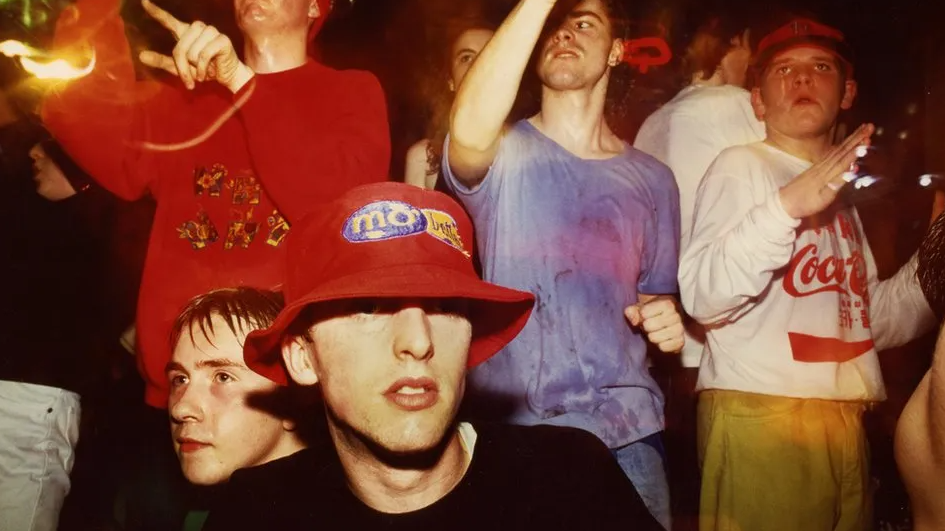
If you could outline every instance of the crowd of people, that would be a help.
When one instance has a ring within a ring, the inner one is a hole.
[[[149,0],[141,5],[177,41],[170,56],[146,49],[139,63],[169,75],[163,80],[139,80],[117,0],[79,0],[58,18],[54,49],[90,48],[97,59],[90,75],[56,86],[41,103],[42,129],[4,145],[2,163],[11,174],[30,162],[36,188],[8,198],[8,227],[41,216],[49,234],[15,232],[7,238],[12,297],[3,319],[9,347],[0,364],[0,530],[103,529],[674,529],[665,439],[667,397],[650,370],[655,358],[680,355],[680,382],[697,406],[691,419],[700,485],[698,528],[703,531],[871,530],[873,495],[864,414],[886,396],[878,354],[936,330],[945,316],[945,198],[937,197],[922,248],[892,276],[882,280],[857,210],[845,195],[876,130],[870,122],[838,135],[838,120],[858,96],[854,55],[843,32],[808,15],[780,13],[753,25],[715,14],[702,22],[682,53],[679,93],[645,120],[634,140],[620,137],[610,117],[630,31],[621,0],[519,0],[503,20],[467,15],[451,22],[437,65],[428,132],[408,150],[404,170],[392,170],[385,92],[371,72],[328,68],[312,58],[314,40],[334,7],[332,0],[234,1],[238,41],[201,21],[182,21]],[[945,528],[944,333],[929,371],[905,410],[897,431],[897,456],[919,531]],[[134,423],[149,442],[115,478],[78,450],[87,399],[108,380],[94,356],[122,337],[144,381]],[[115,286],[140,283],[116,272],[108,236],[125,223],[116,198],[154,202],[136,307],[118,302]],[[68,520],[68,501],[104,505],[107,518]],[[180,507],[190,488],[210,489],[198,507]],[[113,484],[103,501],[82,496],[98,482]],[[149,486],[165,503],[148,506]]]

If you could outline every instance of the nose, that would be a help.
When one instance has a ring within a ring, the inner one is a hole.
[[[569,42],[573,39],[573,35],[570,29],[567,25],[563,25],[554,32],[553,36],[553,40],[556,44],[564,42]]]
[[[434,350],[432,339],[432,332],[429,317],[423,307],[408,307],[399,311],[394,317],[394,352],[400,358],[411,357],[418,360],[424,360],[432,357]]]
[[[805,66],[800,66],[795,69],[794,85],[808,85],[812,82],[813,78],[810,67]]]
[[[169,401],[169,411],[172,423],[198,422],[202,420],[204,412],[203,403],[199,386],[191,384],[186,384],[183,387],[172,392]]]

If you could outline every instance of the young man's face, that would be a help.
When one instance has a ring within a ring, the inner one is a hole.
[[[616,65],[622,58],[622,41],[613,37],[613,30],[606,7],[601,0],[583,0],[567,15],[561,25],[549,35],[542,45],[537,64],[538,75],[546,87],[556,90],[574,90],[593,87],[602,78],[609,68]]]
[[[234,0],[234,7],[238,26],[243,33],[253,37],[263,37],[269,35],[276,35],[289,32],[300,32],[307,33],[308,27],[311,21],[321,15],[316,0]]]
[[[773,58],[764,73],[760,85],[752,90],[752,103],[757,116],[766,123],[767,128],[787,137],[797,139],[815,138],[827,134],[835,122],[840,110],[850,108],[856,95],[856,83],[850,79],[845,81],[839,59],[831,53],[816,47],[799,47],[784,51]]]
[[[349,301],[332,317],[317,322],[310,330],[311,342],[299,337],[283,349],[290,375],[301,384],[319,383],[327,410],[329,427],[337,443],[356,452],[375,447],[394,454],[413,454],[433,449],[442,441],[451,427],[464,393],[466,366],[471,337],[471,326],[463,308],[433,300],[403,300]]]
[[[265,401],[266,396],[272,397],[278,388],[276,384],[250,370],[243,362],[242,347],[245,335],[234,336],[221,316],[213,316],[213,335],[208,339],[199,328],[193,330],[193,343],[189,327],[184,329],[168,365],[167,374],[171,389],[169,405],[173,444],[185,476],[191,482],[202,486],[226,481],[235,470],[257,465],[292,454],[301,448],[301,444],[291,430],[291,424],[272,413],[260,409],[249,402],[252,396]]]

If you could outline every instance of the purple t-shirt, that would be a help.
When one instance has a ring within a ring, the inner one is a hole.
[[[503,137],[495,160],[484,181],[472,189],[464,187],[450,172],[448,158],[444,156],[444,175],[474,220],[485,280],[535,294],[536,308],[522,332],[500,353],[470,372],[470,394],[507,409],[506,421],[528,425],[542,423],[581,428],[594,433],[613,449],[663,430],[663,396],[647,369],[645,337],[626,322],[623,308],[638,301],[638,294],[668,294],[676,292],[679,231],[678,191],[671,171],[657,160],[627,145],[623,154],[606,160],[584,160],[570,153],[524,120],[514,125]]]

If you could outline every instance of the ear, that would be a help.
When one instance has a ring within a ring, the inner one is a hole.
[[[765,108],[762,96],[760,87],[756,87],[751,90],[751,104],[756,118],[760,121],[764,121]]]
[[[316,19],[321,16],[320,9],[318,4],[318,0],[311,0],[310,3],[308,13],[308,18],[312,19]]]
[[[852,80],[847,80],[845,83],[843,94],[840,105],[840,109],[846,110],[852,107],[857,94],[858,88],[856,81]]]
[[[296,337],[294,338],[287,338],[282,345],[282,354],[285,365],[290,378],[297,383],[304,386],[317,384],[319,380],[318,375],[313,362],[311,350],[313,345],[307,342],[303,337]]]
[[[733,47],[740,48],[747,48],[750,52],[750,29],[745,29],[741,35],[736,36],[731,39],[731,43]]]
[[[614,39],[608,58],[608,64],[611,68],[615,67],[623,60],[624,52],[624,43],[622,39]]]

